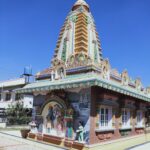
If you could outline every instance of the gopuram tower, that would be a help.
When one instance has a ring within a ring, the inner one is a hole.
[[[101,66],[102,56],[101,46],[97,31],[96,30],[95,22],[93,17],[90,11],[89,5],[83,0],[78,0],[73,6],[71,11],[67,17],[63,26],[61,29],[57,43],[54,56],[52,60],[52,68],[56,75],[56,78],[58,78],[60,73],[60,70],[58,70],[58,66],[62,68],[65,68],[67,74],[74,74],[83,72],[87,72],[95,70],[95,71],[99,71],[99,67]]]

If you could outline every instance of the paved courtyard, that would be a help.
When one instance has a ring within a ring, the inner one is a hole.
[[[51,145],[44,144],[32,141],[23,139],[21,138],[20,131],[0,131],[0,150],[67,150],[59,147],[55,147]],[[101,146],[99,148],[95,148],[91,150],[149,150],[150,148],[150,143],[145,144],[141,145],[132,148],[128,148],[131,147],[134,145],[141,144],[145,142],[145,140],[148,141],[150,141],[150,140],[149,136],[145,137],[145,135],[142,135],[138,138],[132,138],[125,140],[123,139],[116,143],[110,144],[109,143]]]
[[[150,150],[150,143],[146,143],[148,144],[145,144],[135,147],[129,150]]]
[[[43,144],[31,141],[22,139],[21,138],[13,137],[8,135],[2,134],[0,132],[0,150],[65,150],[63,149],[58,147],[54,147],[50,145]]]
[[[42,149],[41,150],[43,149],[39,148],[38,148],[28,144],[16,141],[17,140],[12,140],[5,138],[1,138],[0,136],[1,141],[0,139],[0,150],[35,150],[33,149],[38,150]]]

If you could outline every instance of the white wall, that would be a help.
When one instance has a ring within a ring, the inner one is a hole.
[[[6,95],[5,93],[1,93],[1,98],[0,102],[1,102],[5,101]]]
[[[6,108],[4,109],[8,108],[9,105],[14,104],[18,101],[15,101],[15,94],[13,91],[11,94],[11,100],[9,101],[5,101],[6,95],[6,93],[2,93],[2,98],[0,102],[0,108]],[[24,103],[24,107],[27,108],[32,108],[33,106],[33,96],[31,95],[24,95],[22,99],[20,100]]]
[[[10,101],[6,102],[0,102],[0,108],[6,108],[4,109],[8,108],[9,105],[13,103]]]
[[[3,92],[1,94],[0,104],[0,108],[8,108],[8,105],[13,104],[17,102],[15,99],[16,95],[14,91],[15,90],[18,88],[19,87],[23,85],[25,85],[26,81],[25,83],[25,78],[19,78],[17,79],[16,79],[5,81],[0,82],[0,90],[1,88]],[[32,108],[33,106],[33,96],[29,95],[25,95],[21,100],[24,104],[24,107],[27,108]],[[12,91],[11,93],[11,97],[10,101],[6,101],[6,92],[10,91],[9,90],[7,91],[3,90],[7,88],[8,90],[10,86]],[[16,87],[17,85],[17,88]]]
[[[27,108],[33,108],[33,96],[31,95],[24,95],[23,101],[24,103],[24,107]]]
[[[7,87],[14,86],[18,85],[16,86],[20,85],[24,85],[25,83],[25,78],[20,78],[12,80],[11,80],[0,82],[0,88]]]

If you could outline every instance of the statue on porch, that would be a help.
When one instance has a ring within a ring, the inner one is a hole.
[[[65,119],[66,123],[66,137],[72,139],[73,137],[73,110],[74,109],[70,108],[66,111]]]
[[[29,123],[30,128],[30,132],[33,133],[37,133],[38,132],[37,127],[37,123],[36,125],[35,121],[33,121]]]
[[[76,131],[77,135],[77,138],[78,142],[84,142],[84,129],[81,121],[80,120],[78,130]]]

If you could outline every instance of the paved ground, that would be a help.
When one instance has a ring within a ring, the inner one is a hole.
[[[55,147],[50,145],[39,143],[33,141],[27,140],[20,138],[20,131],[17,130],[13,131],[8,131],[0,130],[0,150],[66,150],[58,147]],[[131,148],[132,146],[144,143],[147,141],[148,142],[150,142],[150,134],[146,136],[145,135],[141,135],[137,137],[139,138],[133,137],[120,139],[116,142],[114,143],[110,142],[103,144],[102,144],[97,147],[94,147],[90,149],[92,150],[150,150],[150,143],[149,143]]]
[[[2,139],[1,137],[0,144],[0,150],[35,150],[33,149],[38,150],[42,149],[40,147],[40,149],[36,147],[29,145],[25,143],[19,142],[15,140],[11,140],[3,137]]]
[[[9,131],[0,131],[2,133],[3,133],[14,136],[19,137],[21,138],[21,134],[20,130],[11,130]]]
[[[27,140],[20,138],[8,135],[1,133],[0,134],[0,150],[66,150],[58,147],[52,147],[54,146],[39,143],[28,140]]]
[[[146,143],[148,144],[145,144],[135,147],[129,150],[150,150],[150,143]]]

